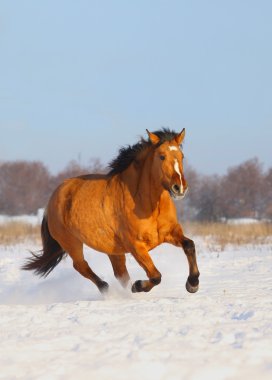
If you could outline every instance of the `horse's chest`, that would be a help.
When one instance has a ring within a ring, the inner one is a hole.
[[[138,233],[137,240],[143,242],[149,249],[154,247],[158,245],[159,243],[159,236],[156,230],[151,231],[149,230],[144,230]]]
[[[145,225],[140,226],[138,232],[137,236],[137,240],[141,241],[141,242],[145,243],[149,250],[157,246],[165,241],[165,237],[169,232],[169,227],[164,225],[160,225],[158,221],[155,223],[148,223]]]
[[[144,243],[148,250],[152,249],[166,241],[173,228],[177,222],[175,210],[171,202],[165,203],[165,202],[160,204],[158,208],[153,212],[153,214],[147,217],[143,212],[141,219],[139,216],[135,217],[131,218],[130,223],[124,223],[124,231],[126,231],[126,236],[131,243],[136,241]]]

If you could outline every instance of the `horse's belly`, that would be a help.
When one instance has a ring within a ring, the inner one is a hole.
[[[89,232],[88,236],[83,236],[83,243],[92,248],[98,251],[108,254],[123,254],[126,252],[124,248],[116,235],[111,231],[104,228],[97,228]]]

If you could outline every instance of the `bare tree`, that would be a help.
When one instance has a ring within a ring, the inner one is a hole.
[[[48,188],[50,177],[48,169],[40,162],[15,161],[17,162],[9,162],[3,163],[0,167],[0,212],[10,214],[36,213],[37,209],[44,206],[47,201]]]
[[[263,181],[263,205],[262,203],[263,209],[263,217],[268,219],[272,220],[272,168],[270,168],[266,174]]]
[[[221,204],[220,202],[221,210],[221,216],[225,216],[226,218],[245,217],[261,217],[262,188],[263,174],[262,166],[256,157],[243,163],[235,167],[230,168],[226,176],[222,179],[220,192]]]
[[[201,181],[200,175],[187,163],[185,165],[185,176],[188,186],[188,190],[186,196],[182,202],[176,202],[177,211],[181,220],[192,220],[196,218],[198,212],[196,199],[197,197]]]
[[[81,165],[78,161],[73,160],[69,162],[67,166],[60,172],[55,176],[52,176],[51,181],[50,187],[52,191],[61,183],[66,179],[69,178],[75,177],[86,174],[93,173],[103,173],[105,172],[105,168],[101,162],[98,158],[91,158],[90,161],[89,165],[85,166]]]
[[[185,220],[205,220],[212,221],[224,218],[252,217],[272,219],[272,167],[264,174],[261,163],[255,158],[229,169],[225,176],[202,176],[187,164],[185,168],[185,175],[189,188],[188,194],[182,202],[177,202],[179,217]],[[83,166],[78,161],[71,161],[59,174],[52,176],[42,162],[33,162],[21,161],[0,163],[0,213],[13,214],[36,213],[38,208],[44,207],[52,192],[64,179],[90,173],[103,173],[108,172],[99,159],[91,159],[88,165]]]

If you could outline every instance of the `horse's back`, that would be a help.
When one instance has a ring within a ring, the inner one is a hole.
[[[108,175],[92,174],[87,175],[84,175],[67,179],[54,191],[49,201],[48,208],[51,213],[55,215],[54,211],[64,224],[68,224],[72,221],[74,216],[83,215],[88,213],[90,217],[90,211],[99,208],[103,202],[107,185]]]

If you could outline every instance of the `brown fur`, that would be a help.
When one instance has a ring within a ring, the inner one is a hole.
[[[34,269],[37,274],[47,275],[61,259],[65,251],[72,257],[74,267],[80,274],[94,282],[102,293],[109,286],[92,271],[83,255],[83,243],[98,251],[105,253],[109,256],[115,275],[125,287],[129,283],[129,277],[125,262],[125,254],[130,252],[147,274],[148,280],[135,282],[131,291],[148,291],[161,282],[161,275],[149,255],[149,251],[162,243],[167,242],[183,248],[188,259],[189,267],[189,275],[186,286],[187,290],[193,292],[197,291],[199,273],[197,265],[194,243],[184,236],[182,228],[178,222],[174,203],[169,192],[173,193],[173,184],[186,189],[187,185],[183,175],[182,152],[178,148],[184,138],[184,130],[179,134],[175,134],[168,139],[161,139],[162,133],[149,133],[149,142],[139,148],[139,144],[135,159],[131,159],[125,168],[121,171],[116,170],[108,175],[88,175],[70,179],[65,181],[55,190],[48,204],[44,225],[48,226],[48,231],[44,229],[43,252],[42,256],[35,256],[23,269]],[[178,161],[181,180],[174,168],[175,159]],[[168,146],[175,146],[177,150],[170,150]],[[53,249],[50,254],[50,244]]]

